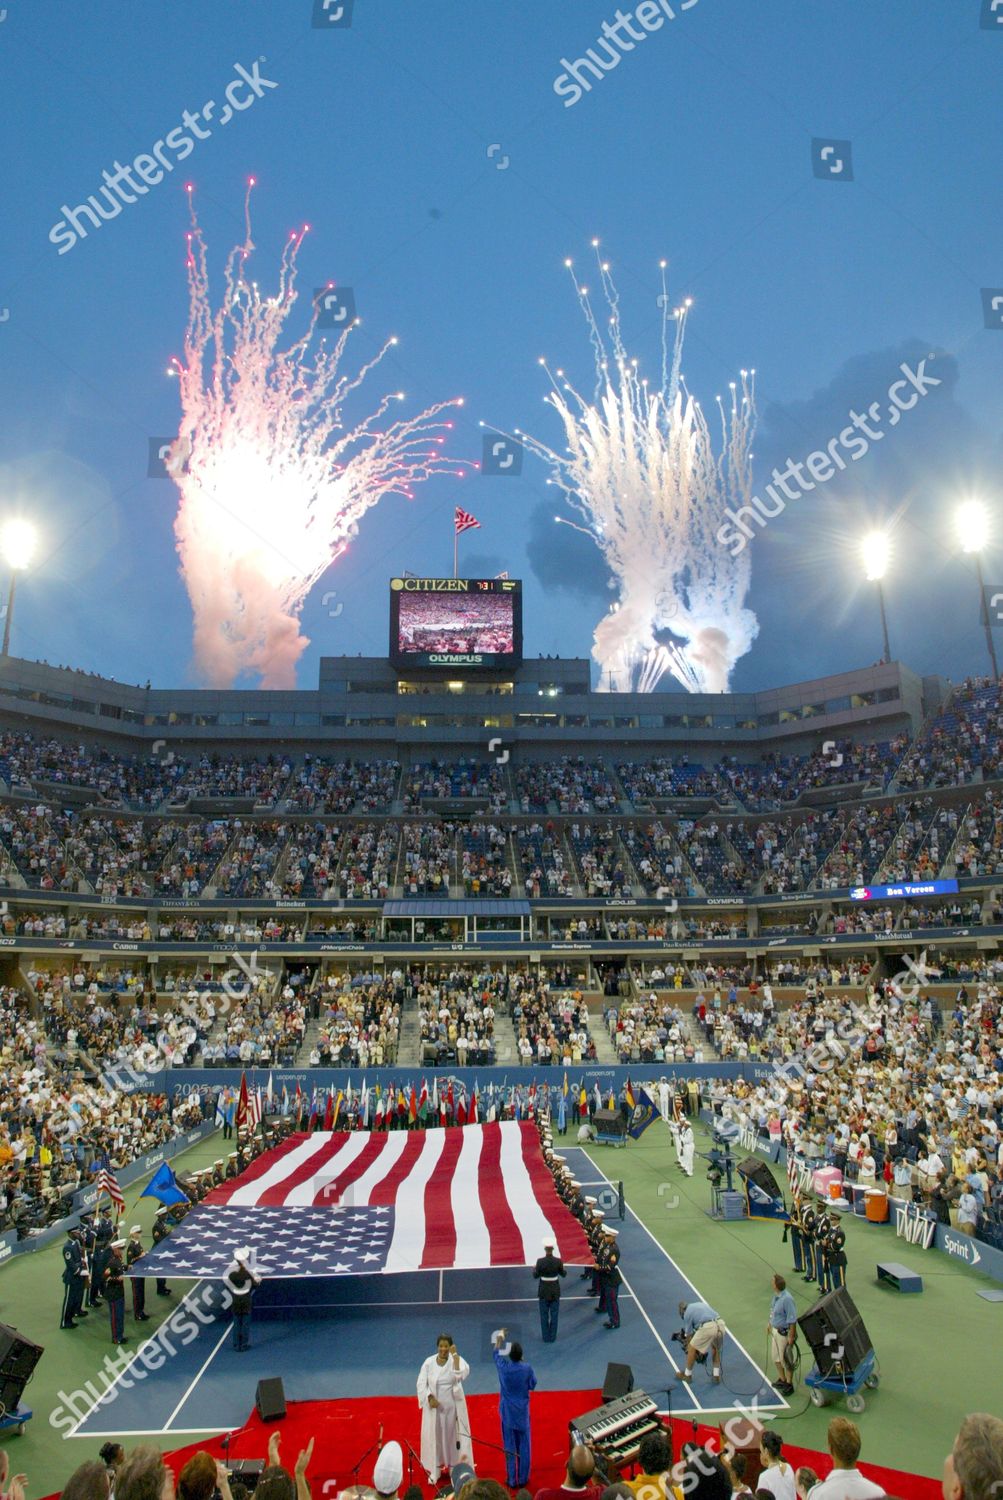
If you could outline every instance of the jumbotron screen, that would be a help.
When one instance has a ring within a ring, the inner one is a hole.
[[[397,668],[424,667],[461,668],[508,668],[522,664],[522,600],[520,580],[498,579],[410,578],[391,579],[390,658]]]

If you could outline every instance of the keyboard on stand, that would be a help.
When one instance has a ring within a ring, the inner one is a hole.
[[[610,1466],[619,1470],[628,1467],[637,1460],[641,1439],[648,1434],[664,1430],[664,1425],[658,1416],[655,1403],[644,1391],[635,1391],[605,1404],[569,1422],[572,1443],[581,1442],[597,1449],[605,1458]]]

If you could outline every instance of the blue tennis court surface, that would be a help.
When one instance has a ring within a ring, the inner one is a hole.
[[[722,1385],[715,1386],[701,1365],[695,1368],[691,1387],[674,1380],[683,1353],[670,1337],[678,1322],[677,1303],[701,1295],[628,1207],[619,1238],[625,1282],[620,1296],[621,1329],[607,1332],[577,1271],[570,1268],[563,1289],[557,1343],[541,1342],[536,1285],[529,1270],[507,1268],[343,1277],[318,1284],[302,1279],[270,1292],[266,1283],[255,1300],[250,1350],[239,1354],[231,1345],[229,1319],[213,1320],[206,1308],[215,1292],[208,1282],[191,1286],[170,1319],[143,1347],[151,1364],[164,1354],[159,1368],[138,1375],[144,1364],[138,1357],[105,1398],[78,1412],[78,1435],[181,1434],[239,1428],[246,1421],[258,1378],[281,1376],[288,1400],[327,1399],[372,1394],[413,1395],[418,1369],[441,1331],[451,1334],[471,1368],[467,1394],[496,1392],[497,1378],[491,1355],[491,1334],[501,1326],[522,1343],[542,1387],[565,1390],[601,1384],[608,1360],[631,1364],[636,1386],[676,1414],[723,1412],[756,1399],[761,1409],[786,1407],[761,1370],[729,1334],[724,1348]],[[560,1151],[582,1183],[600,1181],[595,1164],[578,1147]],[[205,1322],[193,1315],[197,1305]]]

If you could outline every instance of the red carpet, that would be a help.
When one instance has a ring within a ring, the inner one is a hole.
[[[416,1398],[390,1397],[290,1403],[286,1419],[276,1424],[263,1424],[255,1412],[230,1447],[230,1459],[265,1458],[269,1431],[274,1426],[281,1436],[281,1460],[292,1471],[298,1453],[314,1436],[315,1444],[309,1475],[315,1500],[333,1500],[336,1492],[353,1482],[353,1470],[371,1444],[378,1444],[381,1428],[385,1440],[407,1441],[419,1452],[420,1414]],[[599,1390],[535,1393],[532,1398],[533,1443],[531,1489],[560,1484],[568,1454],[568,1420],[602,1403]],[[505,1482],[504,1454],[487,1444],[501,1444],[497,1397],[493,1395],[468,1396],[477,1473]],[[863,1472],[898,1500],[941,1500],[941,1482],[864,1462]],[[795,1467],[806,1464],[825,1478],[830,1468],[829,1458],[811,1450],[785,1445],[784,1456]],[[222,1458],[222,1439],[177,1450],[168,1456],[175,1473],[201,1447]],[[673,1418],[674,1451],[678,1457],[683,1442],[694,1439],[693,1422]],[[357,1481],[371,1485],[375,1450],[360,1465]],[[418,1460],[414,1460],[411,1476],[427,1495],[431,1493]],[[717,1429],[699,1425],[694,1440],[702,1443],[718,1436]],[[406,1447],[402,1494],[409,1481]]]

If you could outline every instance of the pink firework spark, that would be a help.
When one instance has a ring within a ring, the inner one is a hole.
[[[408,420],[387,419],[403,392],[384,395],[369,416],[349,427],[344,406],[397,341],[390,337],[375,356],[351,374],[341,369],[351,327],[311,348],[320,308],[314,304],[307,332],[280,348],[296,300],[297,254],[307,227],[291,234],[282,254],[277,290],[268,297],[245,274],[253,248],[250,219],[251,180],[245,202],[245,238],[227,257],[223,302],[214,309],[210,296],[206,250],[192,204],[187,260],[190,306],[183,356],[170,364],[179,381],[182,416],[168,466],[181,492],[174,532],[194,616],[194,653],[198,672],[211,686],[230,686],[242,673],[257,673],[264,688],[293,688],[297,661],[309,640],[300,631],[300,612],[309,591],[357,532],[363,514],[391,492],[412,498],[415,484],[439,472],[463,476],[461,467],[441,454],[439,433],[451,426],[440,414],[463,401],[440,402]]]

